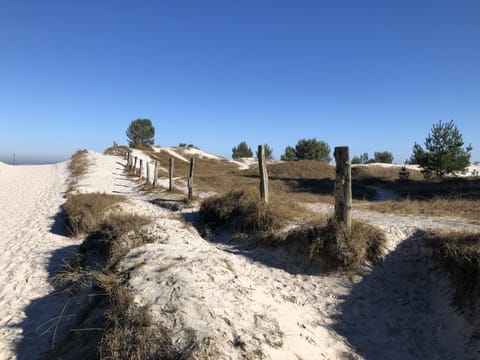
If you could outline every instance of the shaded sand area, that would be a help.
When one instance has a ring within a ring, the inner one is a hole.
[[[64,195],[68,174],[67,163],[31,166],[12,166],[0,163],[0,323],[0,359],[21,358],[28,359],[49,348],[56,323],[55,319],[60,313],[64,304],[69,299],[63,294],[51,294],[52,288],[49,279],[61,263],[62,259],[75,251],[75,241],[66,236],[63,226],[61,207],[64,202]],[[22,347],[17,353],[16,346],[21,340]]]

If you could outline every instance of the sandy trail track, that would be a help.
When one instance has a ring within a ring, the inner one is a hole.
[[[35,303],[35,299],[42,298],[51,293],[52,289],[49,279],[55,271],[55,264],[60,264],[63,257],[74,251],[76,243],[64,233],[60,210],[64,200],[63,196],[66,189],[67,172],[67,162],[53,165],[31,166],[11,166],[0,164],[0,300],[0,359],[21,358],[29,358],[28,354],[36,354],[47,349],[52,338],[50,331],[39,337],[52,324],[51,320],[59,314],[67,298],[62,294],[53,295],[41,303]],[[30,308],[32,304],[38,305],[36,309]]]

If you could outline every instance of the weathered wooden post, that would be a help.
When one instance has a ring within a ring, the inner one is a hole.
[[[135,176],[136,172],[137,162],[137,157],[134,158],[133,175],[134,174]]]
[[[146,181],[147,185],[149,183],[150,175],[150,168],[149,163],[150,162],[146,161]]]
[[[139,162],[139,179],[143,178],[142,177],[143,163],[143,159],[140,159]]]
[[[155,161],[154,168],[154,173],[152,186],[155,187],[157,186],[158,178],[158,161]]]
[[[171,192],[173,189],[173,182],[174,164],[174,160],[175,159],[171,158],[169,160],[169,191]]]
[[[344,146],[342,147],[335,147],[334,154],[336,165],[336,176],[334,189],[335,199],[335,219],[337,223],[343,226],[345,230],[349,233],[351,229],[352,215],[351,216],[352,204],[352,194],[351,171],[351,164],[349,158],[349,147]]]
[[[193,181],[194,163],[194,158],[191,158],[190,165],[190,167],[188,179],[188,202],[191,202],[193,198]]]
[[[268,184],[268,175],[266,166],[265,153],[265,149],[264,145],[259,145],[258,148],[258,160],[259,164],[260,186],[260,194],[265,204],[267,204],[269,199]]]
[[[126,152],[126,167],[129,168],[130,164],[130,153],[128,152]]]

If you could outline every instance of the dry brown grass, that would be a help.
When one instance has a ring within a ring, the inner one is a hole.
[[[310,259],[318,258],[326,261],[327,265],[331,268],[340,271],[354,271],[358,270],[368,261],[375,263],[381,261],[383,257],[383,250],[385,246],[386,240],[385,234],[380,230],[369,224],[357,221],[353,221],[351,231],[348,233],[343,227],[338,225],[331,218],[324,223],[311,225],[295,230],[289,234],[286,240],[288,242],[298,242],[308,249]]]
[[[75,188],[77,184],[80,177],[86,174],[89,164],[87,156],[88,152],[87,150],[79,150],[72,155],[68,168],[70,172],[70,180],[68,184],[68,188],[67,192],[72,192]]]
[[[124,156],[125,154],[126,153],[131,151],[129,147],[125,146],[118,145],[114,145],[104,150],[104,154],[107,155]]]
[[[65,203],[64,208],[66,212],[66,226],[73,235],[86,234],[90,233],[98,229],[105,217],[107,210],[111,209],[117,204],[126,200],[126,198],[122,196],[94,193],[69,195]]]
[[[127,214],[119,213],[111,213],[104,218],[99,227],[86,238],[82,244],[79,251],[83,254],[88,254],[91,258],[94,257],[96,262],[103,264],[109,268],[113,267],[132,249],[154,241],[154,239],[146,234],[142,229],[143,227],[151,222],[150,218],[133,214]]]
[[[200,211],[203,222],[208,229],[221,229],[231,231],[236,239],[246,239],[257,244],[276,246],[295,243],[308,251],[310,258],[323,258],[334,269],[344,271],[356,270],[362,267],[366,261],[377,262],[382,259],[386,238],[383,232],[368,224],[353,220],[351,232],[347,233],[344,229],[333,221],[319,220],[305,215],[301,216],[290,207],[276,204],[263,204],[260,198],[244,191],[239,191],[206,200],[202,203]],[[307,219],[309,224],[286,234],[285,229],[290,222],[298,222]]]
[[[427,242],[433,249],[434,258],[439,262],[444,270],[449,273],[454,287],[454,302],[462,311],[471,312],[475,310],[480,300],[480,233],[456,232],[440,232],[425,232],[423,235]]]
[[[171,341],[171,334],[160,324],[154,322],[149,308],[135,305],[131,291],[126,284],[127,274],[117,273],[116,264],[132,249],[155,240],[142,230],[152,220],[147,217],[123,213],[111,210],[113,205],[125,199],[99,194],[83,194],[70,197],[66,208],[67,216],[79,232],[90,232],[80,247],[79,254],[70,264],[66,264],[63,272],[57,275],[57,281],[62,287],[69,286],[72,293],[88,293],[96,297],[107,297],[108,302],[96,301],[97,305],[106,309],[87,306],[87,310],[78,311],[86,313],[79,321],[76,328],[85,329],[86,333],[81,332],[75,336],[68,337],[68,343],[61,344],[51,353],[60,358],[74,358],[75,350],[103,359],[176,359],[186,355],[190,349],[176,350]],[[99,340],[98,349],[86,349],[84,341],[92,341],[93,338]],[[88,325],[91,321],[96,323],[95,328],[89,330]],[[95,336],[99,329],[103,329],[101,336]],[[102,295],[98,295],[98,288],[102,290]],[[103,324],[100,318],[104,313]]]
[[[361,206],[374,211],[385,213],[391,213],[403,215],[418,215],[446,217],[460,217],[472,220],[480,221],[480,200],[456,199],[435,198],[428,200],[410,200],[394,201],[372,202]]]
[[[253,234],[260,233],[266,234],[281,230],[290,222],[300,218],[309,218],[313,216],[309,211],[291,204],[286,204],[276,199],[271,199],[269,203],[265,204],[256,193],[243,190],[230,192],[226,194],[204,200],[201,205],[200,212],[202,218],[202,222],[210,229],[216,229],[220,228],[239,233]]]
[[[154,322],[150,307],[140,307],[135,305],[132,292],[121,280],[119,276],[112,272],[101,272],[95,276],[101,288],[105,291],[110,303],[106,316],[106,327],[99,345],[100,359],[131,360],[156,359],[174,359],[177,354],[171,340],[171,335],[167,328]]]

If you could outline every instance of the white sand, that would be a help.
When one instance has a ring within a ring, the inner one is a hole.
[[[295,255],[295,249],[240,248],[228,243],[211,243],[202,239],[194,229],[182,221],[182,217],[191,217],[196,208],[174,213],[149,203],[150,197],[137,191],[138,184],[127,178],[122,171],[126,163],[123,158],[88,152],[91,165],[88,175],[79,182],[79,191],[100,192],[127,195],[131,201],[122,205],[123,210],[151,216],[155,220],[147,229],[156,238],[157,242],[132,250],[120,267],[131,272],[129,281],[139,305],[151,304],[154,317],[173,330],[175,344],[181,346],[193,333],[198,346],[196,356],[200,358],[225,359],[259,358],[272,359],[372,359],[479,358],[479,343],[469,343],[475,325],[456,313],[449,303],[452,295],[448,284],[428,257],[428,251],[415,235],[415,229],[442,227],[479,230],[477,226],[465,220],[422,217],[403,217],[356,211],[355,216],[374,223],[386,231],[388,238],[387,257],[383,263],[352,277],[324,273]],[[55,304],[47,295],[51,290],[47,280],[48,258],[52,252],[72,244],[72,240],[51,233],[52,218],[62,202],[63,182],[66,176],[65,164],[36,167],[10,167],[0,163],[2,185],[0,189],[1,213],[0,241],[3,250],[0,261],[3,288],[0,299],[1,323],[0,358],[15,358],[14,341],[28,342],[33,354],[48,347],[49,339],[34,331],[39,324],[55,316],[49,306],[43,306],[41,312],[30,311],[26,320],[25,311],[40,298],[42,304]],[[329,212],[332,208],[322,205],[313,205],[318,212]],[[21,327],[10,327],[23,321]]]
[[[66,257],[76,250],[74,245],[79,243],[62,234],[61,219],[54,219],[64,201],[63,195],[68,172],[66,163],[38,166],[11,166],[0,163],[0,170],[0,295],[0,359],[15,358],[15,342],[21,347],[19,354],[24,354],[25,358],[34,358],[41,352],[47,350],[52,339],[52,329],[42,336],[39,336],[56,322],[50,321],[60,314],[62,307],[69,298],[62,294],[50,295],[53,289],[48,279],[57,269],[62,257]]]
[[[153,148],[155,152],[164,152],[180,160],[185,162],[189,162],[189,160],[184,157],[176,152],[175,149],[176,148],[164,147],[155,147]]]

